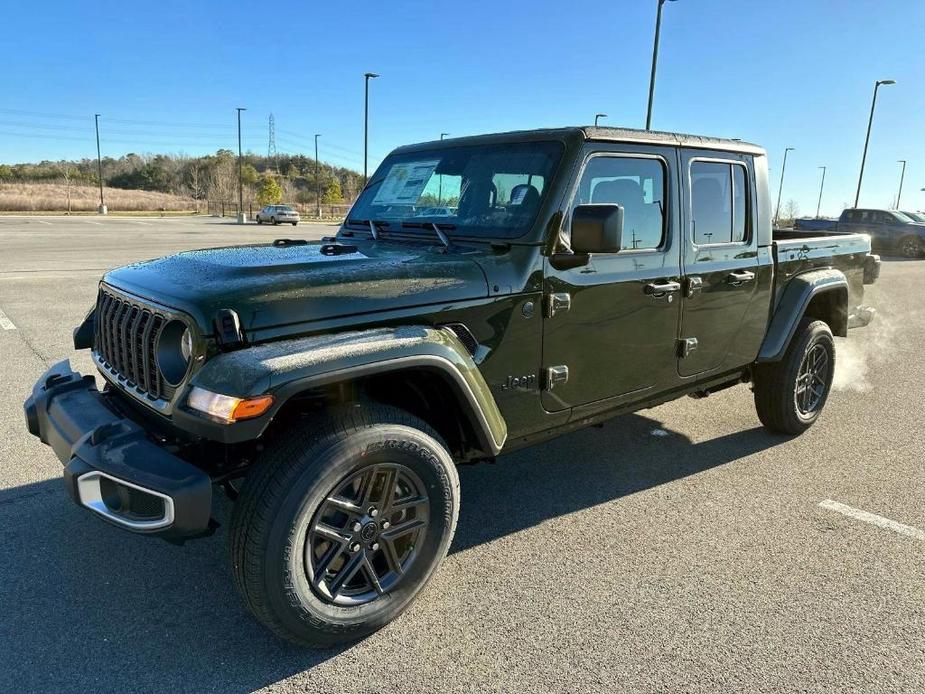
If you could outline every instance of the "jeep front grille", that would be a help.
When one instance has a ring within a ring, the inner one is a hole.
[[[169,400],[176,390],[166,382],[157,365],[156,354],[157,339],[170,318],[155,308],[139,301],[118,296],[105,287],[101,287],[98,297],[95,320],[94,351],[102,365],[129,388],[151,399]]]

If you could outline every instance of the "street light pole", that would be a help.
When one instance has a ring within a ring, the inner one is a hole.
[[[598,126],[598,122],[600,118],[604,117],[604,118],[608,117],[607,114],[603,113],[597,113],[595,116],[594,124],[596,128]]]
[[[100,114],[95,114],[96,141],[98,156],[98,172],[100,195],[100,204],[98,210],[99,214],[107,214],[107,209],[104,202],[103,191],[103,183],[101,159],[101,155],[99,131],[99,122]]]
[[[364,122],[364,187],[368,179],[368,121],[369,113],[368,109],[369,99],[369,80],[379,77],[379,74],[368,72],[364,74],[365,80]]]
[[[794,147],[785,148],[785,152],[783,160],[781,176],[776,209],[774,217],[774,221],[775,225],[779,221],[779,217],[782,191],[787,160],[787,158],[789,151],[794,151]]]
[[[318,139],[321,134],[315,134],[314,137],[315,151],[316,197],[316,217],[320,219],[321,215],[321,207],[320,172],[320,168],[318,150]]]
[[[905,160],[898,160],[898,163],[902,164],[901,176],[900,179],[899,188],[896,200],[896,208],[898,211],[901,207],[900,203],[901,199],[904,177],[907,161]]]
[[[872,125],[875,109],[878,91],[881,85],[891,85],[895,84],[895,80],[877,80],[875,84],[872,101],[867,132],[866,136],[861,165],[854,207],[858,207],[861,188]]]
[[[820,210],[824,184],[827,167],[825,166],[821,166],[818,168],[822,169],[822,179],[821,179],[819,195],[817,206],[816,218],[818,219],[820,216]]]
[[[246,108],[236,107],[237,115],[238,141],[239,154],[238,159],[239,187],[239,208],[237,220],[239,224],[245,223],[246,219],[243,208],[243,158],[241,128],[241,112],[246,110]]]
[[[653,103],[659,44],[661,19],[663,6],[667,0],[658,0],[657,16],[653,50],[652,62],[650,80],[646,121],[646,130],[651,130],[651,125],[652,111]]]

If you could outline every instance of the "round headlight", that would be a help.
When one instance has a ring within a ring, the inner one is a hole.
[[[192,340],[192,336],[190,330],[187,328],[183,333],[181,339],[181,353],[185,361],[189,361],[191,357],[193,347]]]
[[[180,384],[188,371],[192,349],[192,337],[188,328],[184,322],[175,319],[168,322],[161,330],[158,338],[156,352],[157,365],[164,379],[172,386],[176,386]]]

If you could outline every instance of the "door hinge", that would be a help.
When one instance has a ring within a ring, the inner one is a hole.
[[[561,365],[557,366],[549,367],[546,369],[545,390],[553,390],[556,385],[563,385],[568,382],[569,372],[567,365]]]
[[[678,341],[678,356],[681,358],[685,358],[690,355],[693,351],[697,349],[698,343],[697,338],[692,337],[690,338],[683,338]]]
[[[554,317],[557,313],[569,311],[571,304],[571,298],[569,293],[553,293],[546,296],[546,308],[545,313],[546,317],[550,318]]]

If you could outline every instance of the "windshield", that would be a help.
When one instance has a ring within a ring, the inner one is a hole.
[[[387,158],[351,210],[346,223],[348,227],[367,228],[371,220],[386,234],[404,229],[432,229],[433,223],[449,233],[461,236],[515,238],[526,233],[535,220],[551,176],[561,156],[563,146],[555,141],[437,148],[433,150],[393,155]]]
[[[921,223],[925,221],[925,214],[917,212],[911,212],[905,211],[901,213],[908,217],[913,221]]]

